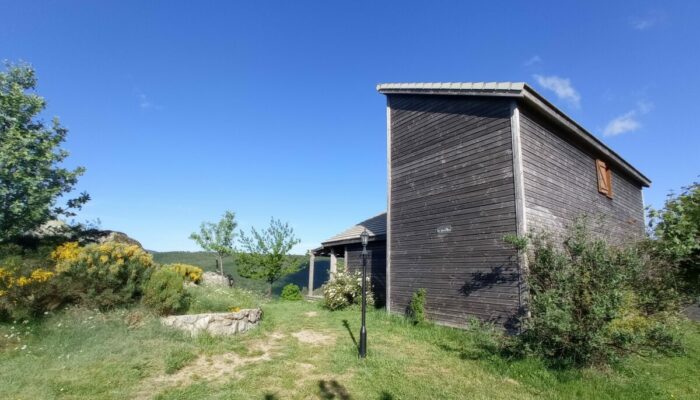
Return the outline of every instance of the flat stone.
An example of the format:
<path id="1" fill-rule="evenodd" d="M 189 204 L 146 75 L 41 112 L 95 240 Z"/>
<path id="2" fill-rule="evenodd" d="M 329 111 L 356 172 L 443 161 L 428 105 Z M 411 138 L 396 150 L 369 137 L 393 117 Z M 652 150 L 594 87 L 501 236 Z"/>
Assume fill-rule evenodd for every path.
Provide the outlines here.
<path id="1" fill-rule="evenodd" d="M 194 335 L 204 332 L 214 335 L 230 335 L 245 332 L 257 326 L 261 318 L 262 311 L 259 309 L 245 309 L 238 312 L 220 313 L 212 313 L 174 316 L 170 316 L 161 318 L 161 323 L 166 326 L 176 328 Z"/>

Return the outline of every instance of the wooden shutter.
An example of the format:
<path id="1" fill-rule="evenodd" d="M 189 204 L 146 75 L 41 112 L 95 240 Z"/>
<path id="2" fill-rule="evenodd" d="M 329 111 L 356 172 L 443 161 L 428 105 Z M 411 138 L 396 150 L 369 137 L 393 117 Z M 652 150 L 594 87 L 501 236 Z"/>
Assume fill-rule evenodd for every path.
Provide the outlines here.
<path id="1" fill-rule="evenodd" d="M 606 196 L 611 199 L 613 195 L 612 182 L 612 174 L 610 169 L 604 161 L 600 160 L 596 160 L 596 165 L 598 185 L 598 191 Z"/>

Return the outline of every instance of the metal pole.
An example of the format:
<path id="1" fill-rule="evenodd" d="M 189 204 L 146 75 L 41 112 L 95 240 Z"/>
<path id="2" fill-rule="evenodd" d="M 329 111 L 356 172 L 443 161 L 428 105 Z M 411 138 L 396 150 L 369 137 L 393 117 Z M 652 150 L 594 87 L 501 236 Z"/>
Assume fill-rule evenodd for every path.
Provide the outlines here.
<path id="1" fill-rule="evenodd" d="M 359 358 L 366 358 L 366 339 L 367 334 L 365 321 L 366 309 L 366 260 L 367 256 L 366 245 L 363 245 L 362 258 L 362 316 L 360 337 L 360 341 Z"/>

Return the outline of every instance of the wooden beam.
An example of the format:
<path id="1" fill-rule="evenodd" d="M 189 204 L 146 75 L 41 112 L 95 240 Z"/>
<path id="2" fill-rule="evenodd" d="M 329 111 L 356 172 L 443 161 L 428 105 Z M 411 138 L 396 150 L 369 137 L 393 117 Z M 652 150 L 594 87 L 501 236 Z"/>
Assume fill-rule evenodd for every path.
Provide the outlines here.
<path id="1" fill-rule="evenodd" d="M 310 251 L 309 251 L 310 259 L 309 263 L 308 294 L 309 296 L 313 296 L 314 280 L 315 257 L 315 255 Z"/>
<path id="2" fill-rule="evenodd" d="M 391 148 L 392 144 L 391 129 L 391 109 L 390 96 L 387 96 L 386 116 L 387 122 L 387 145 L 387 197 L 386 233 L 386 271 L 385 269 L 386 290 L 385 294 L 386 298 L 386 308 L 387 312 L 391 312 L 391 193 L 392 189 Z"/>
<path id="3" fill-rule="evenodd" d="M 334 250 L 332 249 L 331 248 L 330 255 L 330 276 L 331 280 L 334 279 L 337 272 L 337 257 Z"/>
<path id="4" fill-rule="evenodd" d="M 522 153 L 520 133 L 520 112 L 516 101 L 511 102 L 511 129 L 513 164 L 513 172 L 515 191 L 516 230 L 518 237 L 525 237 L 527 234 L 527 224 L 524 185 L 524 179 Z M 519 299 L 520 307 L 523 311 L 527 309 L 527 299 L 528 291 L 525 279 L 528 271 L 528 265 L 526 251 L 519 251 Z"/>

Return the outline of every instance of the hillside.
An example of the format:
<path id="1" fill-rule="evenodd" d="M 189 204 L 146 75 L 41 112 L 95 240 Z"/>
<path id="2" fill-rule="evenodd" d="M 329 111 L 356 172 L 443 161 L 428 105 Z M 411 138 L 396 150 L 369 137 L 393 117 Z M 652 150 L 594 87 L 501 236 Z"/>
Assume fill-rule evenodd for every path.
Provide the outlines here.
<path id="1" fill-rule="evenodd" d="M 207 252 L 185 252 L 176 251 L 172 252 L 151 252 L 156 262 L 164 264 L 173 263 L 185 263 L 201 267 L 206 271 L 216 271 L 215 254 Z M 225 272 L 230 274 L 234 277 L 235 285 L 243 288 L 262 292 L 266 291 L 266 282 L 248 279 L 240 276 L 232 256 L 224 257 L 224 268 Z M 301 256 L 294 256 L 304 259 L 302 267 L 298 272 L 284 277 L 273 285 L 273 295 L 278 296 L 282 288 L 289 283 L 293 283 L 304 289 L 308 286 L 308 258 Z M 324 257 L 317 257 L 315 262 L 314 275 L 314 285 L 316 290 L 327 279 L 330 262 L 328 258 Z"/>

